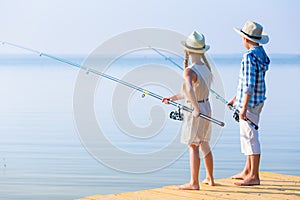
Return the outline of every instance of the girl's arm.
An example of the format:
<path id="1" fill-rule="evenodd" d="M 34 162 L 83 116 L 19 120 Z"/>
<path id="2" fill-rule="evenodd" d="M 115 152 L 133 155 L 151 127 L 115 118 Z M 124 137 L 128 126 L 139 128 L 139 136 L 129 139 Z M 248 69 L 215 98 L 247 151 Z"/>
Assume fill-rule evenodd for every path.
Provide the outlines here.
<path id="1" fill-rule="evenodd" d="M 183 73 L 183 77 L 186 83 L 186 95 L 188 100 L 192 103 L 193 109 L 193 116 L 198 118 L 200 111 L 198 104 L 193 88 L 193 78 L 196 78 L 197 76 L 193 70 L 188 68 L 186 68 Z"/>
<path id="2" fill-rule="evenodd" d="M 174 101 L 180 100 L 184 98 L 185 97 L 181 94 L 177 94 L 169 97 L 164 97 L 162 100 L 163 103 L 168 104 L 170 103 L 168 102 L 169 100 Z"/>

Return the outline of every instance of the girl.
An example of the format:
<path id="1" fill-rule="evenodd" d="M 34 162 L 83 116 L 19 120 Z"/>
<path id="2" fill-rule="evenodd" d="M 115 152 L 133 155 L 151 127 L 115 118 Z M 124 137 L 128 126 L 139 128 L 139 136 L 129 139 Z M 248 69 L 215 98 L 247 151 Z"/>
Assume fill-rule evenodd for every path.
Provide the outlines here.
<path id="1" fill-rule="evenodd" d="M 195 31 L 187 38 L 187 40 L 181 43 L 185 49 L 185 57 L 183 77 L 184 80 L 182 86 L 182 93 L 169 97 L 163 98 L 161 102 L 168 104 L 169 100 L 175 101 L 185 99 L 185 105 L 193 109 L 192 113 L 185 112 L 183 117 L 184 117 L 182 128 L 181 142 L 188 145 L 190 154 L 190 171 L 191 175 L 189 183 L 179 186 L 179 189 L 186 190 L 199 190 L 199 179 L 198 179 L 200 167 L 200 163 L 199 148 L 203 155 L 206 172 L 206 178 L 203 183 L 214 186 L 213 169 L 213 158 L 209 143 L 211 132 L 211 125 L 209 121 L 199 117 L 200 112 L 203 114 L 210 116 L 211 114 L 211 109 L 208 97 L 212 78 L 211 68 L 204 54 L 211 46 L 205 44 L 205 39 L 203 34 Z M 188 67 L 188 61 L 192 64 Z"/>

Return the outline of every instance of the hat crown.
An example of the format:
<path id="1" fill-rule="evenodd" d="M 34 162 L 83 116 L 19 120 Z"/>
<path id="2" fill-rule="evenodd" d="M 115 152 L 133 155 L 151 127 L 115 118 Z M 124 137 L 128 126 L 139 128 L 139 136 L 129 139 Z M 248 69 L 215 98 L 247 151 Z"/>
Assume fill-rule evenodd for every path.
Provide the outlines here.
<path id="1" fill-rule="evenodd" d="M 196 31 L 195 31 L 187 38 L 186 43 L 186 45 L 190 47 L 200 49 L 205 47 L 205 39 L 204 35 Z"/>
<path id="2" fill-rule="evenodd" d="M 269 36 L 265 33 L 263 31 L 263 27 L 259 24 L 255 22 L 248 20 L 245 24 L 242 29 L 238 28 L 234 28 L 234 29 L 238 34 L 247 39 L 253 42 L 261 44 L 265 44 L 269 42 Z"/>
<path id="3" fill-rule="evenodd" d="M 199 32 L 195 31 L 184 41 L 181 41 L 181 44 L 186 48 L 184 49 L 190 52 L 197 53 L 204 53 L 210 49 L 210 46 L 205 44 L 205 39 L 204 35 Z"/>
<path id="4" fill-rule="evenodd" d="M 251 21 L 247 21 L 241 31 L 248 35 L 249 36 L 260 38 L 262 36 L 263 28 L 261 25 L 255 22 Z"/>

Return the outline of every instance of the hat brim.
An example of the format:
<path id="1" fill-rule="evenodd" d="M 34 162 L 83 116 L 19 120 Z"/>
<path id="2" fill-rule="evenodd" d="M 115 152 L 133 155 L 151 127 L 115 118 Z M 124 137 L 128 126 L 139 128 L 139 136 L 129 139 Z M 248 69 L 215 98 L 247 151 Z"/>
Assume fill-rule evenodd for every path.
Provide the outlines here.
<path id="1" fill-rule="evenodd" d="M 267 44 L 269 41 L 269 36 L 263 32 L 261 38 L 262 39 L 255 39 L 251 38 L 243 33 L 242 31 L 241 33 L 241 29 L 237 28 L 234 28 L 235 31 L 240 35 L 245 38 L 249 39 L 251 41 L 261 44 Z"/>
<path id="2" fill-rule="evenodd" d="M 191 48 L 187 46 L 185 41 L 182 41 L 180 42 L 183 47 L 184 45 L 185 50 L 190 51 L 188 52 L 199 53 L 204 53 L 210 49 L 210 46 L 209 45 L 205 45 L 205 47 L 204 48 L 200 50 L 192 49 Z"/>

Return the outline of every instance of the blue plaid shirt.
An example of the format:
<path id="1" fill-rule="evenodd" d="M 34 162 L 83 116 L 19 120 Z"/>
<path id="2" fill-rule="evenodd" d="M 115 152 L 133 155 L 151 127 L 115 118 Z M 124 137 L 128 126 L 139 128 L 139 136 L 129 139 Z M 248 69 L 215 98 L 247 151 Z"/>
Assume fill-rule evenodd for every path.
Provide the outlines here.
<path id="1" fill-rule="evenodd" d="M 245 53 L 242 60 L 240 70 L 239 81 L 236 98 L 235 105 L 237 108 L 243 106 L 244 94 L 251 94 L 250 99 L 248 105 L 249 108 L 253 108 L 266 100 L 266 93 L 265 74 L 268 68 L 270 61 L 262 46 L 254 46 Z"/>

